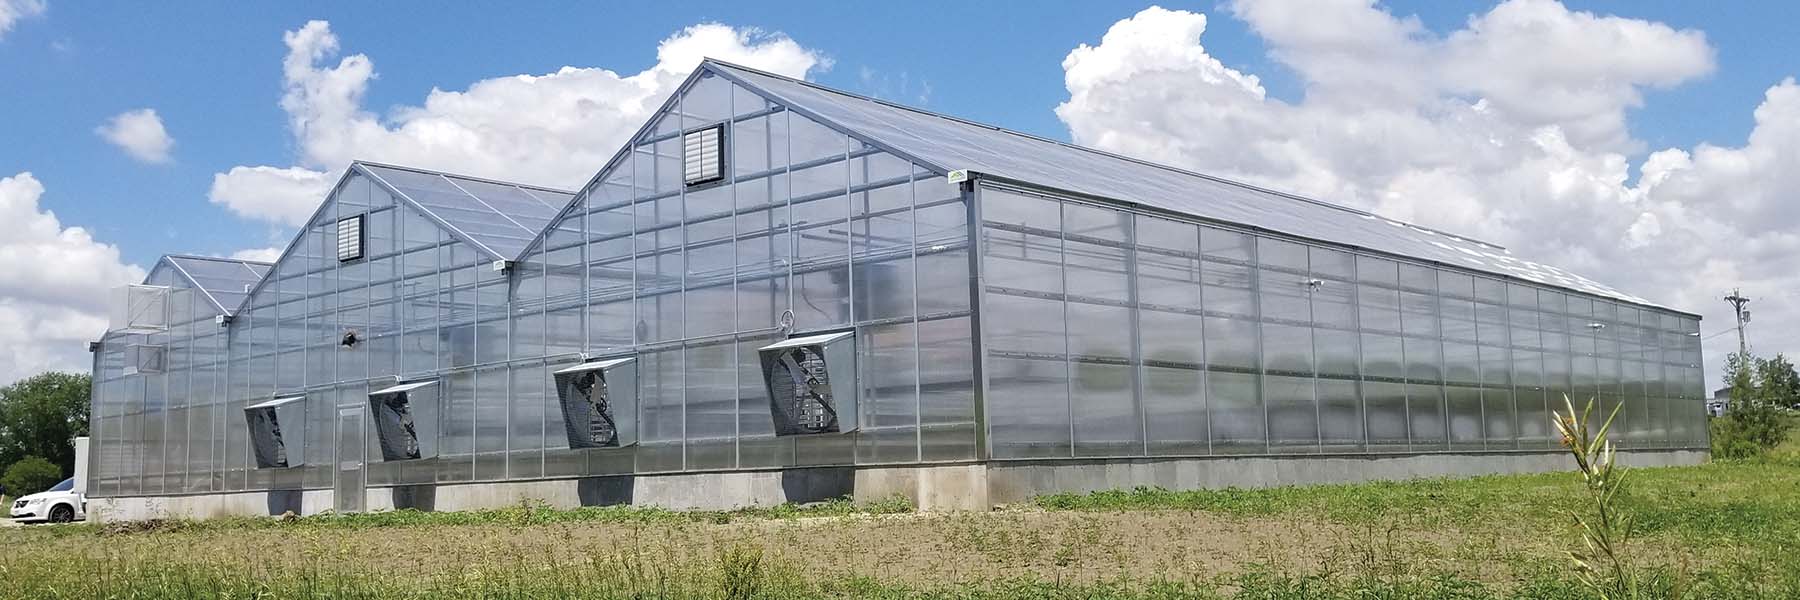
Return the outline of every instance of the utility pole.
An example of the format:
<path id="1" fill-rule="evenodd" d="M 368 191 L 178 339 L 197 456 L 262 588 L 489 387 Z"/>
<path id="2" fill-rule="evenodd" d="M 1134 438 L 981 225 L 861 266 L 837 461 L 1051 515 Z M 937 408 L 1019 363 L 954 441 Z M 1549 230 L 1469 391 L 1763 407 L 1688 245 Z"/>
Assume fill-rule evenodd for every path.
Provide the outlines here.
<path id="1" fill-rule="evenodd" d="M 1742 296 L 1738 289 L 1734 288 L 1731 294 L 1722 298 L 1733 306 L 1736 317 L 1736 326 L 1740 347 L 1739 354 L 1747 357 L 1747 344 L 1744 330 L 1744 326 L 1750 321 L 1750 314 L 1746 306 L 1750 302 L 1750 298 Z"/>

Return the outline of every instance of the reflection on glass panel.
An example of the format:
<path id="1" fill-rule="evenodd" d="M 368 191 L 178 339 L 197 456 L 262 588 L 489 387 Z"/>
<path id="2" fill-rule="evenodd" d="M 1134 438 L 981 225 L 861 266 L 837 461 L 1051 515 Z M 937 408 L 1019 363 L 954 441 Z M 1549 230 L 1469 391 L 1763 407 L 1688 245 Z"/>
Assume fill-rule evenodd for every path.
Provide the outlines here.
<path id="1" fill-rule="evenodd" d="M 1543 359 L 1541 353 L 1514 349 L 1512 353 L 1513 366 L 1515 413 L 1517 419 L 1519 447 L 1525 449 L 1547 448 L 1551 442 L 1549 415 L 1543 377 Z"/>
<path id="2" fill-rule="evenodd" d="M 1256 372 L 1259 365 L 1257 322 L 1244 320 L 1213 317 L 1206 317 L 1203 324 L 1205 361 L 1209 369 L 1216 370 L 1224 369 L 1246 372 Z"/>
<path id="3" fill-rule="evenodd" d="M 1313 344 L 1316 356 L 1316 369 L 1321 376 L 1355 379 L 1359 374 L 1359 336 L 1356 332 L 1325 329 L 1314 329 L 1313 334 Z"/>
<path id="4" fill-rule="evenodd" d="M 1316 381 L 1316 394 L 1319 407 L 1319 429 L 1323 452 L 1352 452 L 1362 450 L 1364 442 L 1364 416 L 1357 382 L 1353 380 L 1321 378 Z"/>
<path id="5" fill-rule="evenodd" d="M 1212 452 L 1216 454 L 1258 454 L 1268 452 L 1264 408 L 1258 393 L 1258 376 L 1253 374 L 1221 371 L 1211 371 L 1205 376 L 1211 430 Z"/>
<path id="6" fill-rule="evenodd" d="M 1253 260 L 1254 252 L 1254 237 L 1245 233 L 1205 226 L 1201 226 L 1201 252 L 1208 257 L 1238 261 L 1247 263 Z"/>
<path id="7" fill-rule="evenodd" d="M 1312 321 L 1311 306 L 1311 287 L 1307 276 L 1264 269 L 1259 272 L 1259 284 L 1261 315 L 1264 319 L 1301 323 L 1306 323 Z"/>
<path id="8" fill-rule="evenodd" d="M 1357 328 L 1356 288 L 1354 284 L 1330 280 L 1315 280 L 1311 287 L 1311 306 L 1313 322 L 1321 326 L 1348 329 Z"/>
<path id="9" fill-rule="evenodd" d="M 1067 303 L 1067 336 L 1068 352 L 1072 358 L 1108 358 L 1127 361 L 1131 356 L 1131 309 L 1123 307 L 1075 302 Z M 1048 315 L 1038 314 L 1034 318 L 1045 319 Z"/>
<path id="10" fill-rule="evenodd" d="M 1308 253 L 1306 247 L 1297 243 L 1260 236 L 1257 240 L 1257 260 L 1260 265 L 1304 273 L 1308 272 Z"/>
<path id="11" fill-rule="evenodd" d="M 1371 381 L 1363 381 L 1362 386 L 1366 415 L 1367 444 L 1370 451 L 1393 451 L 1406 449 L 1409 442 L 1407 418 L 1406 384 Z"/>
<path id="12" fill-rule="evenodd" d="M 1375 257 L 1359 255 L 1356 259 L 1358 281 L 1389 286 L 1398 286 L 1397 264 L 1392 261 Z"/>
<path id="13" fill-rule="evenodd" d="M 1130 299 L 1130 281 L 1126 273 L 1126 253 L 1123 248 L 1072 241 L 1064 242 L 1065 276 L 1067 291 L 1071 296 L 1124 302 Z"/>
<path id="14" fill-rule="evenodd" d="M 1371 331 L 1398 332 L 1402 330 L 1400 312 L 1400 291 L 1365 284 L 1358 287 L 1358 299 L 1359 322 L 1362 329 Z"/>
<path id="15" fill-rule="evenodd" d="M 918 357 L 912 325 L 904 323 L 863 329 L 860 333 L 856 348 L 859 353 L 858 365 L 861 372 L 862 394 L 857 407 L 862 411 L 860 431 L 857 435 L 857 463 L 884 463 L 918 461 L 919 383 Z"/>
<path id="16" fill-rule="evenodd" d="M 1434 450 L 1443 449 L 1446 445 L 1446 417 L 1444 391 L 1443 385 L 1433 383 L 1410 383 L 1406 386 L 1407 392 L 1407 407 L 1410 425 L 1411 448 L 1415 450 Z"/>
<path id="17" fill-rule="evenodd" d="M 1153 455 L 1200 455 L 1208 452 L 1208 426 L 1204 390 L 1205 372 L 1194 368 L 1166 367 L 1146 365 L 1142 370 L 1144 401 L 1144 420 L 1147 431 L 1149 453 Z"/>
<path id="18" fill-rule="evenodd" d="M 1320 436 L 1318 417 L 1318 406 L 1314 396 L 1314 379 L 1310 377 L 1296 377 L 1270 375 L 1263 377 L 1263 393 L 1267 406 L 1269 442 L 1272 452 L 1318 452 Z"/>
<path id="19" fill-rule="evenodd" d="M 1142 430 L 1144 426 L 1133 399 L 1133 368 L 1125 364 L 1077 361 L 1068 365 L 1073 379 L 1070 400 L 1074 423 L 1075 455 L 1080 456 L 1122 456 L 1143 454 Z"/>
<path id="20" fill-rule="evenodd" d="M 1064 232 L 1071 237 L 1093 238 L 1099 240 L 1124 243 L 1130 241 L 1129 229 L 1131 222 L 1131 215 L 1126 212 L 1074 203 L 1063 203 L 1064 219 Z"/>
<path id="21" fill-rule="evenodd" d="M 1482 390 L 1476 387 L 1454 386 L 1445 387 L 1448 418 L 1450 447 L 1454 449 L 1480 449 L 1484 447 L 1484 437 L 1485 421 L 1483 411 Z"/>
<path id="22" fill-rule="evenodd" d="M 974 401 L 975 389 L 973 370 L 974 361 L 971 322 L 968 316 L 919 322 L 917 326 L 920 394 L 921 460 L 960 460 L 974 458 L 976 434 Z"/>
<path id="23" fill-rule="evenodd" d="M 1396 382 L 1404 380 L 1406 376 L 1404 356 L 1400 337 L 1366 333 L 1361 338 L 1362 366 L 1362 374 L 1366 379 L 1387 380 Z"/>
<path id="24" fill-rule="evenodd" d="M 1067 340 L 1062 316 L 1064 308 L 1062 302 L 1031 297 L 989 293 L 985 302 L 984 327 L 987 332 L 986 343 L 991 350 L 1031 353 L 1048 353 L 1060 355 L 1066 351 Z"/>
<path id="25" fill-rule="evenodd" d="M 989 427 L 994 458 L 1072 457 L 1069 405 L 1067 362 L 1057 360 L 1036 360 L 990 357 L 987 362 L 989 382 L 988 401 Z"/>
<path id="26" fill-rule="evenodd" d="M 1437 315 L 1438 303 L 1437 298 L 1427 293 L 1404 291 L 1400 293 L 1402 332 L 1408 335 L 1434 338 L 1439 337 L 1439 331 Z"/>
<path id="27" fill-rule="evenodd" d="M 983 272 L 987 285 L 1021 290 L 1057 293 L 1063 291 L 1063 276 L 1061 240 L 1051 237 L 987 228 L 983 230 L 985 254 Z"/>
<path id="28" fill-rule="evenodd" d="M 1312 329 L 1305 327 L 1290 326 L 1268 323 L 1261 326 L 1263 363 L 1266 372 L 1287 375 L 1310 377 L 1314 373 Z"/>
<path id="29" fill-rule="evenodd" d="M 684 429 L 687 446 L 687 469 L 723 469 L 737 467 L 735 441 L 737 422 L 737 348 L 730 342 L 687 348 L 683 362 L 685 392 Z"/>
<path id="30" fill-rule="evenodd" d="M 1253 292 L 1254 278 L 1254 267 L 1245 266 L 1208 260 L 1202 262 L 1202 274 L 1204 307 L 1207 311 L 1247 317 L 1255 317 L 1257 303 Z"/>
<path id="31" fill-rule="evenodd" d="M 513 369 L 510 404 L 511 408 L 508 443 L 508 467 L 507 476 L 513 478 L 542 477 L 543 448 L 546 431 L 546 416 L 549 400 L 546 393 L 549 378 L 542 366 L 532 365 Z"/>

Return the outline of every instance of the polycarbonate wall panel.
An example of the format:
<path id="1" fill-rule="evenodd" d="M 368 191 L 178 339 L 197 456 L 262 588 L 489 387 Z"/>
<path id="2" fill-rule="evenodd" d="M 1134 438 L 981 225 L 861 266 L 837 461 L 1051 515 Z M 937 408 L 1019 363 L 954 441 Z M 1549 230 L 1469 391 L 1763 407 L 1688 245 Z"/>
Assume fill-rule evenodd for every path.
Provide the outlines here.
<path id="1" fill-rule="evenodd" d="M 1560 409 L 1563 395 L 1620 408 L 1622 423 L 1646 423 L 1617 429 L 1620 442 L 1639 447 L 1696 447 L 1704 444 L 1704 424 L 1689 411 L 1702 390 L 1693 335 L 1696 321 L 1595 298 L 1429 265 L 1098 206 L 1004 186 L 980 187 L 984 346 L 987 352 L 989 435 L 996 460 L 1101 456 L 1498 451 L 1550 448 L 1549 410 Z M 1654 368 L 1633 376 L 1639 364 Z"/>

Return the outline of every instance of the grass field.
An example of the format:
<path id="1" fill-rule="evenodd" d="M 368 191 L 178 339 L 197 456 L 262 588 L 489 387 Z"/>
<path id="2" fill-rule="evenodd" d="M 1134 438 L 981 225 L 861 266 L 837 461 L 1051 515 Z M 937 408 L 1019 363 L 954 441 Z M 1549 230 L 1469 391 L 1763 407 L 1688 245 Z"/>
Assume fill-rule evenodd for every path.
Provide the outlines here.
<path id="1" fill-rule="evenodd" d="M 1250 490 L 1175 492 L 1145 490 L 1045 497 L 1026 505 L 980 514 L 916 514 L 902 501 L 860 506 L 843 503 L 718 513 L 684 513 L 632 508 L 553 510 L 530 506 L 470 513 L 397 512 L 333 517 L 13 528 L 0 531 L 0 597 L 65 598 L 315 597 L 320 598 L 903 598 L 1586 598 L 1569 575 L 1562 551 L 1574 542 L 1568 510 L 1579 508 L 1575 475 L 1559 474 Z M 1800 462 L 1765 461 L 1632 471 L 1625 507 L 1637 517 L 1629 553 L 1655 589 L 1681 582 L 1698 598 L 1794 598 L 1800 590 Z"/>

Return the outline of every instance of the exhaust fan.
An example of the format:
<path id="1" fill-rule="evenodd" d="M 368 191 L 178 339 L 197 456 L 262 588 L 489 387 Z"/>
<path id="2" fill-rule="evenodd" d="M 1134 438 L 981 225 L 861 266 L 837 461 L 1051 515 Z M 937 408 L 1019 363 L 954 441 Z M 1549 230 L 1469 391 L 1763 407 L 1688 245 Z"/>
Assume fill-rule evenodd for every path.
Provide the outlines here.
<path id="1" fill-rule="evenodd" d="M 404 383 L 370 393 L 369 400 L 384 462 L 436 457 L 437 453 L 436 443 L 439 390 L 436 380 Z"/>
<path id="2" fill-rule="evenodd" d="M 244 408 L 254 457 L 257 468 L 284 468 L 304 465 L 305 415 L 304 396 L 278 398 L 248 406 Z"/>
<path id="3" fill-rule="evenodd" d="M 634 358 L 619 358 L 586 362 L 556 371 L 552 374 L 563 413 L 569 448 L 609 448 L 636 445 L 637 365 Z"/>
<path id="4" fill-rule="evenodd" d="M 850 432 L 858 428 L 857 394 L 854 335 L 851 331 L 788 339 L 759 349 L 761 368 L 770 400 L 776 435 L 791 435 Z"/>

